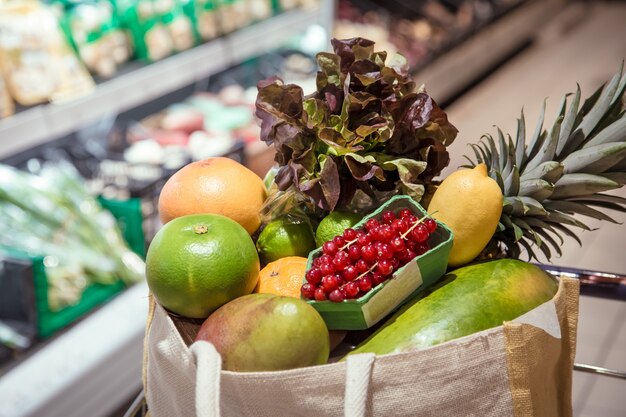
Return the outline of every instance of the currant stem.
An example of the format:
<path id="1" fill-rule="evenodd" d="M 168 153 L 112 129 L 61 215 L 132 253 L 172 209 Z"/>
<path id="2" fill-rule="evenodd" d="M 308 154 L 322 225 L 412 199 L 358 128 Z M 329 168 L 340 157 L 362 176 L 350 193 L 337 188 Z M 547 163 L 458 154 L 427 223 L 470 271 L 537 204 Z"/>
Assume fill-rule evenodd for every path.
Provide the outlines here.
<path id="1" fill-rule="evenodd" d="M 344 250 L 354 243 L 357 242 L 358 239 L 354 239 L 354 240 L 346 242 L 340 249 L 339 247 L 339 251 L 343 251 Z"/>
<path id="2" fill-rule="evenodd" d="M 357 276 L 354 281 L 355 281 L 361 278 L 371 272 L 377 267 L 378 263 L 379 262 L 375 262 L 367 271 L 362 273 L 361 275 Z"/>
<path id="3" fill-rule="evenodd" d="M 404 233 L 399 236 L 404 240 L 409 233 L 418 225 L 422 223 L 425 219 L 432 218 L 432 214 L 434 214 L 439 211 L 437 210 L 430 213 L 428 213 L 423 217 L 419 219 Z"/>

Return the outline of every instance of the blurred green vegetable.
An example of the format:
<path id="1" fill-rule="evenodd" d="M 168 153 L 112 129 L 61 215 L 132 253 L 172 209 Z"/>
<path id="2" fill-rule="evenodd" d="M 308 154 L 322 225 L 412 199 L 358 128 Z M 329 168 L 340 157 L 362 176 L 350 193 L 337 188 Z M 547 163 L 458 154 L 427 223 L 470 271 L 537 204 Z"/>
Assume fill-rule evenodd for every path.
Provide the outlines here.
<path id="1" fill-rule="evenodd" d="M 6 165 L 0 165 L 0 249 L 21 251 L 33 256 L 43 256 L 49 285 L 49 305 L 54 311 L 79 301 L 83 290 L 93 283 L 110 284 L 122 279 L 127 285 L 143 280 L 144 266 L 143 260 L 129 249 L 111 213 L 103 209 L 94 197 L 87 192 L 83 185 L 81 176 L 69 162 L 46 163 L 37 175 L 27 173 Z"/>

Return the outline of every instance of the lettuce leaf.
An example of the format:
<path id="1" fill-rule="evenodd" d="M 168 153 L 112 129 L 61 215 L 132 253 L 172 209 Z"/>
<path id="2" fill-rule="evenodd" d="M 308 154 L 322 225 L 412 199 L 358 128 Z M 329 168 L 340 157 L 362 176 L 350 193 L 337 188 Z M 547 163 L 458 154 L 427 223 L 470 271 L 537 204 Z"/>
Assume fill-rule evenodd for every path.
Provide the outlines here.
<path id="1" fill-rule="evenodd" d="M 348 206 L 358 189 L 368 196 L 392 195 L 399 193 L 407 194 L 419 201 L 424 193 L 425 186 L 449 164 L 449 156 L 446 149 L 454 140 L 458 131 L 448 120 L 446 114 L 426 92 L 417 89 L 405 58 L 399 54 L 387 60 L 387 53 L 374 51 L 374 42 L 363 38 L 331 40 L 334 52 L 321 52 L 316 56 L 319 69 L 316 79 L 316 91 L 305 97 L 301 88 L 293 84 L 286 84 L 277 77 L 259 82 L 255 113 L 261 123 L 261 138 L 266 144 L 275 147 L 278 170 L 275 181 L 280 191 L 293 190 L 307 197 L 318 208 L 329 211 Z"/>

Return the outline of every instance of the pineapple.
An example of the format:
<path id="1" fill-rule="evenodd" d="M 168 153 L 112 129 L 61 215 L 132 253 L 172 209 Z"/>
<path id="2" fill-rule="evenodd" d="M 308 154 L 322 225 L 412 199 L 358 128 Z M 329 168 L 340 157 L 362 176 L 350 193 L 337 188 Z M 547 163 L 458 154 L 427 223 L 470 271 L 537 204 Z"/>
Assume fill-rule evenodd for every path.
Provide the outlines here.
<path id="1" fill-rule="evenodd" d="M 518 121 L 515 141 L 497 128 L 497 140 L 489 134 L 482 136 L 479 142 L 471 145 L 475 160 L 466 156 L 471 168 L 484 161 L 491 177 L 497 181 L 503 192 L 503 212 L 496 232 L 482 254 L 482 258 L 503 256 L 519 258 L 524 248 L 530 259 L 537 259 L 537 248 L 549 261 L 554 251 L 560 255 L 564 237 L 568 236 L 581 243 L 574 228 L 591 230 L 577 215 L 618 223 L 605 213 L 606 209 L 626 212 L 626 198 L 604 193 L 619 188 L 626 183 L 626 113 L 622 100 L 626 87 L 623 65 L 609 83 L 599 89 L 579 107 L 581 94 L 579 85 L 568 106 L 568 96 L 563 96 L 555 122 L 549 129 L 544 129 L 545 102 L 533 135 L 527 141 L 523 110 Z"/>

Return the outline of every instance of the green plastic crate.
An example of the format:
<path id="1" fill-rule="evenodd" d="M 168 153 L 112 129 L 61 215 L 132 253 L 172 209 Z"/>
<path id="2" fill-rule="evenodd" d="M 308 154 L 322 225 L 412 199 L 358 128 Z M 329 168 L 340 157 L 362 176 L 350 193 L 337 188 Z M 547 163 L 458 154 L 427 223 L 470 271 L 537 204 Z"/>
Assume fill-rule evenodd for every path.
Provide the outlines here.
<path id="1" fill-rule="evenodd" d="M 404 303 L 432 285 L 446 272 L 448 258 L 452 245 L 453 235 L 450 229 L 442 223 L 437 220 L 437 229 L 430 236 L 431 249 L 422 255 L 418 256 L 395 272 L 391 278 L 373 288 L 366 294 L 355 300 L 347 300 L 339 302 L 307 300 L 320 314 L 330 330 L 364 330 L 370 328 L 399 307 Z M 375 211 L 361 220 L 353 227 L 358 230 L 371 218 L 380 218 L 384 210 L 391 210 L 397 213 L 401 208 L 410 208 L 419 219 L 428 214 L 421 206 L 408 196 L 395 196 Z M 307 271 L 311 267 L 313 260 L 321 254 L 321 247 L 308 254 Z"/>
<path id="2" fill-rule="evenodd" d="M 100 198 L 98 200 L 102 206 L 104 208 L 111 212 L 116 219 L 124 238 L 128 244 L 131 250 L 143 258 L 146 252 L 146 242 L 143 227 L 142 203 L 140 198 L 130 198 L 126 200 L 115 200 Z"/>
<path id="3" fill-rule="evenodd" d="M 4 310 L 15 310 L 8 304 L 13 303 L 25 304 L 27 312 L 19 317 L 9 317 L 9 319 L 26 322 L 40 338 L 47 338 L 67 326 L 124 290 L 125 284 L 120 281 L 109 285 L 93 284 L 86 288 L 77 304 L 69 306 L 57 311 L 51 311 L 48 302 L 48 286 L 46 272 L 44 265 L 44 256 L 33 256 L 17 251 L 6 252 L 7 259 L 13 259 L 24 266 L 21 268 L 22 274 L 16 278 L 21 280 L 13 297 L 9 294 L 2 294 L 0 298 L 5 306 Z M 102 206 L 111 212 L 116 219 L 124 237 L 133 251 L 142 257 L 145 255 L 145 244 L 142 226 L 143 217 L 141 211 L 141 201 L 135 197 L 128 200 L 113 200 L 99 199 Z M 20 304 L 19 308 L 25 309 Z"/>

